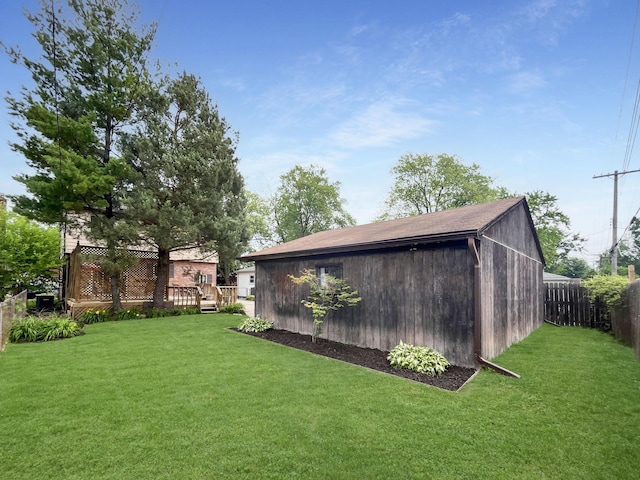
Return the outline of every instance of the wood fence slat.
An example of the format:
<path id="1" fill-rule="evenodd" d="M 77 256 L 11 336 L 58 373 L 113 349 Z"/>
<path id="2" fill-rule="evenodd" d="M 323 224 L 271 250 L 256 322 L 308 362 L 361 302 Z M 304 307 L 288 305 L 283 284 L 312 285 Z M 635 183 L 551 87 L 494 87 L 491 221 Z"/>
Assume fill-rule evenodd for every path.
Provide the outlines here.
<path id="1" fill-rule="evenodd" d="M 587 289 L 579 284 L 575 283 L 548 282 L 545 286 L 545 304 L 544 308 L 545 320 L 558 325 L 567 326 L 577 326 L 591 328 L 604 328 L 609 321 L 609 312 L 603 302 L 598 299 L 594 302 L 590 301 Z"/>

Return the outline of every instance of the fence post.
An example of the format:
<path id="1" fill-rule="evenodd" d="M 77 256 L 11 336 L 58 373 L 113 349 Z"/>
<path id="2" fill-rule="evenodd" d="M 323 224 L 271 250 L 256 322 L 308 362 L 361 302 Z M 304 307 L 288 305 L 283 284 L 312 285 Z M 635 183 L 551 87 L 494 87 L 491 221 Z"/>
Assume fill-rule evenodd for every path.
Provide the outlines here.
<path id="1" fill-rule="evenodd" d="M 27 301 L 27 292 L 26 290 L 1 303 L 0 304 L 0 352 L 3 351 L 7 342 L 9 332 L 13 319 L 23 317 L 26 309 Z M 19 301 L 20 303 L 20 308 L 16 308 Z"/>

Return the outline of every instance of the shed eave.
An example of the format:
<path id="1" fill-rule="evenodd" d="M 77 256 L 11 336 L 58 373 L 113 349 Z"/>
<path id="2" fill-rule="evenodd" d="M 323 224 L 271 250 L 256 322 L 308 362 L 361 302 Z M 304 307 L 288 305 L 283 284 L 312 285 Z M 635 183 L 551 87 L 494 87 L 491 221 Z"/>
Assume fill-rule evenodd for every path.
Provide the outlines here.
<path id="1" fill-rule="evenodd" d="M 381 241 L 341 245 L 321 248 L 282 252 L 262 255 L 258 252 L 242 256 L 239 260 L 248 261 L 273 260 L 287 258 L 293 258 L 333 254 L 340 254 L 365 251 L 370 250 L 387 249 L 418 244 L 425 244 L 436 243 L 460 240 L 465 240 L 470 236 L 477 237 L 478 231 L 476 230 L 463 231 L 438 235 L 420 236 Z"/>

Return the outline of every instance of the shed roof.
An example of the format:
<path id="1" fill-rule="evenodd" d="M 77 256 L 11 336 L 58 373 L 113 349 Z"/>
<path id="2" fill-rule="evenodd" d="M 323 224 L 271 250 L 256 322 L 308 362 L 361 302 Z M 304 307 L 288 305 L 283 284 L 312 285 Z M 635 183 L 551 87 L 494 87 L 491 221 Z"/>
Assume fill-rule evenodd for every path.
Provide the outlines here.
<path id="1" fill-rule="evenodd" d="M 404 218 L 320 232 L 243 256 L 242 260 L 259 260 L 355 251 L 404 245 L 419 242 L 423 243 L 458 239 L 481 235 L 484 230 L 493 224 L 509 211 L 521 204 L 526 205 L 525 196 L 519 196 L 480 204 Z"/>

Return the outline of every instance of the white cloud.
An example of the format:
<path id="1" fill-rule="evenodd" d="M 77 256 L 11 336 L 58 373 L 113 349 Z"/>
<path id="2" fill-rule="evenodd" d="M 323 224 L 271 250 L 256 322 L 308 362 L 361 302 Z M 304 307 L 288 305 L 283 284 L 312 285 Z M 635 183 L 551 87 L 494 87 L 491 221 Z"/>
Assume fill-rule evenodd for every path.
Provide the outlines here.
<path id="1" fill-rule="evenodd" d="M 438 23 L 438 26 L 442 29 L 443 33 L 448 33 L 452 28 L 469 25 L 471 18 L 470 14 L 459 13 L 461 12 L 456 12 L 456 13 Z"/>
<path id="2" fill-rule="evenodd" d="M 542 74 L 538 72 L 520 72 L 510 76 L 510 82 L 509 89 L 512 93 L 525 94 L 529 94 L 546 86 L 547 82 Z"/>
<path id="3" fill-rule="evenodd" d="M 342 124 L 330 136 L 332 141 L 340 147 L 351 149 L 359 148 L 388 146 L 400 140 L 414 138 L 429 132 L 435 122 L 419 115 L 414 108 L 406 109 L 402 108 L 409 102 L 399 99 L 376 102 Z"/>

